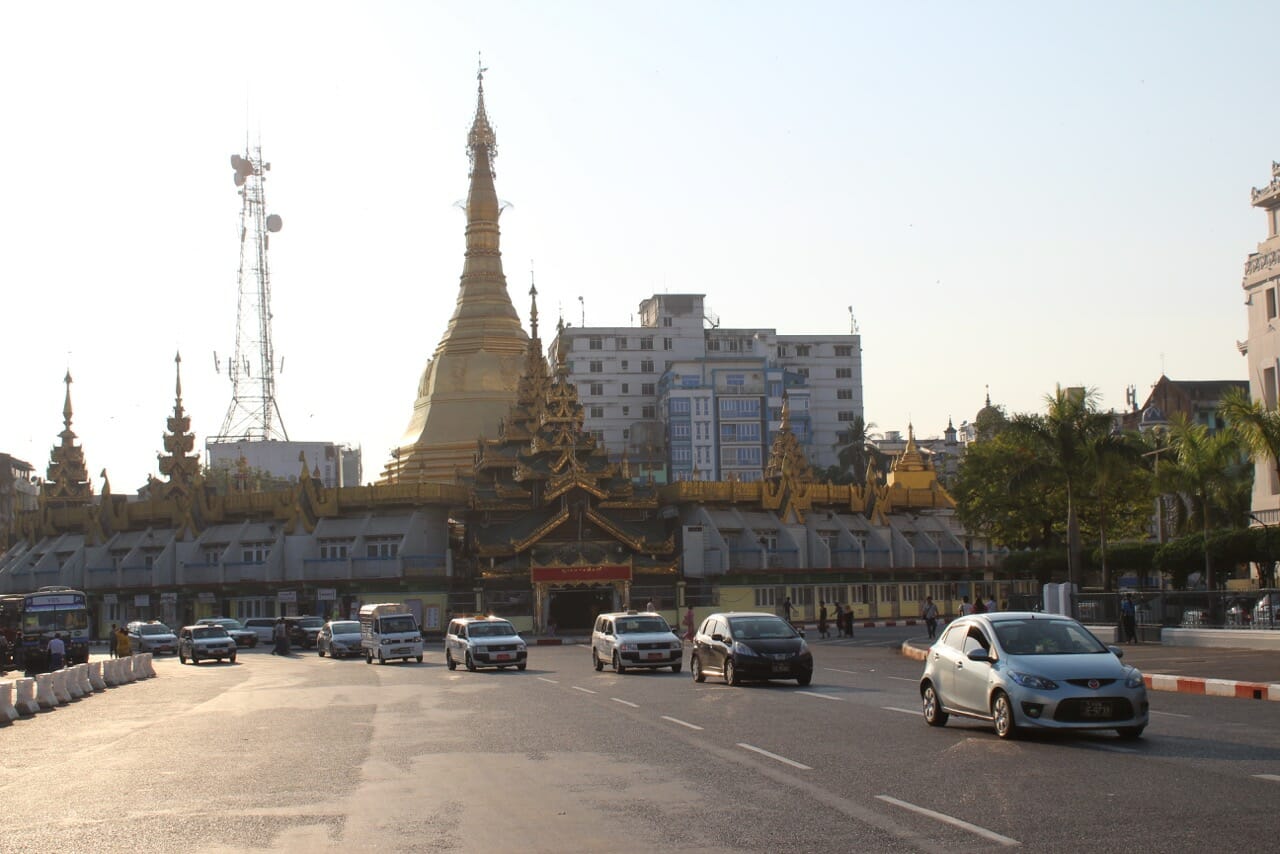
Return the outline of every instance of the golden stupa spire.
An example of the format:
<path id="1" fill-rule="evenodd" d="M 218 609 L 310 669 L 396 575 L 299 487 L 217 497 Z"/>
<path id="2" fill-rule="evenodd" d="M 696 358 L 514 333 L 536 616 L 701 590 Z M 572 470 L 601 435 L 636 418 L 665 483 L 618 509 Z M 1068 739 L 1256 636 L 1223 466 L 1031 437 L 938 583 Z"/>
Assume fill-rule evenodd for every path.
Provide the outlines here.
<path id="1" fill-rule="evenodd" d="M 162 488 L 160 494 L 168 498 L 178 494 L 189 495 L 199 471 L 199 456 L 192 454 L 195 446 L 195 436 L 190 430 L 190 417 L 186 416 L 182 404 L 180 370 L 181 358 L 179 352 L 175 356 L 175 401 L 173 413 L 167 420 L 168 432 L 164 434 L 163 441 L 166 454 L 159 455 L 158 466 L 161 473 L 167 477 L 167 482 Z"/>
<path id="2" fill-rule="evenodd" d="M 64 428 L 59 435 L 61 443 L 52 449 L 46 473 L 46 480 L 42 488 L 48 498 L 61 503 L 85 503 L 92 495 L 92 486 L 89 480 L 83 449 L 75 444 L 76 435 L 71 428 L 73 410 L 70 395 L 71 376 L 68 370 L 64 378 L 66 387 L 63 410 Z"/>
<path id="3" fill-rule="evenodd" d="M 493 161 L 497 153 L 496 137 L 486 112 L 483 84 L 485 66 L 478 65 L 476 109 L 466 142 L 471 163 L 470 186 L 466 203 L 465 256 L 455 309 L 444 333 L 420 378 L 412 419 L 383 472 L 382 482 L 429 481 L 455 482 L 459 468 L 470 468 L 477 437 L 496 437 L 499 424 L 515 400 L 529 340 L 508 292 L 501 262 L 499 220 L 502 208 L 494 186 Z M 406 328 L 403 334 L 415 337 L 423 334 L 418 328 Z"/>

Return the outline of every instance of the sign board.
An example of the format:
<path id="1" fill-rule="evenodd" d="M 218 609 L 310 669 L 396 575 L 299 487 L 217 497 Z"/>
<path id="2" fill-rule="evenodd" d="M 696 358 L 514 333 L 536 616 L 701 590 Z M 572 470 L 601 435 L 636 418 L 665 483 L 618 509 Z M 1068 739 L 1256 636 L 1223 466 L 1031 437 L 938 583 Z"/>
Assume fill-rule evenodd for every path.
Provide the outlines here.
<path id="1" fill-rule="evenodd" d="M 135 594 L 134 599 L 134 603 L 135 607 L 149 607 L 150 603 L 150 594 Z"/>
<path id="2" fill-rule="evenodd" d="M 584 565 L 582 566 L 553 566 L 531 567 L 532 582 L 592 582 L 631 579 L 632 575 L 630 565 Z"/>
<path id="3" fill-rule="evenodd" d="M 317 600 L 322 601 L 336 601 L 337 597 L 336 588 L 318 588 L 316 596 Z"/>
<path id="4" fill-rule="evenodd" d="M 278 602 L 283 603 L 297 603 L 297 591 L 289 590 L 278 591 Z"/>
<path id="5" fill-rule="evenodd" d="M 106 593 L 108 594 L 103 594 L 102 599 L 103 604 L 107 604 L 112 605 L 117 604 L 117 594 L 111 593 Z"/>
<path id="6" fill-rule="evenodd" d="M 423 628 L 428 629 L 436 629 L 440 628 L 440 608 L 437 606 L 428 606 L 425 611 Z"/>
<path id="7" fill-rule="evenodd" d="M 177 603 L 177 592 L 161 592 L 161 603 Z"/>

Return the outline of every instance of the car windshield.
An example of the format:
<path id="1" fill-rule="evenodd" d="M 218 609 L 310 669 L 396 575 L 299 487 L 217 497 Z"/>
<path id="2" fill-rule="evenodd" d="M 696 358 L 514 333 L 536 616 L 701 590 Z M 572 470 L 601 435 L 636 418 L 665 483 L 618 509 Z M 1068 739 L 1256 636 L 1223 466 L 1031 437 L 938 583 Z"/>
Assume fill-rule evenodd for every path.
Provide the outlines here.
<path id="1" fill-rule="evenodd" d="M 779 617 L 764 617 L 730 618 L 729 623 L 734 640 L 793 638 L 798 636 L 792 626 Z"/>
<path id="2" fill-rule="evenodd" d="M 670 625 L 662 617 L 640 617 L 620 619 L 616 621 L 616 630 L 618 634 L 641 633 L 661 633 L 670 632 Z"/>
<path id="3" fill-rule="evenodd" d="M 1079 623 L 1063 620 L 1029 620 L 1000 620 L 993 623 L 1000 647 L 1012 655 L 1048 655 L 1108 653 L 1109 649 Z"/>
<path id="4" fill-rule="evenodd" d="M 171 630 L 166 626 L 161 624 L 155 625 L 144 625 L 140 627 L 139 632 L 142 635 L 161 635 L 172 634 Z"/>
<path id="5" fill-rule="evenodd" d="M 318 617 L 305 617 L 300 619 L 296 622 L 301 626 L 307 628 L 321 628 L 324 621 Z"/>
<path id="6" fill-rule="evenodd" d="M 344 621 L 342 622 L 335 622 L 331 624 L 331 630 L 334 635 L 345 634 L 360 634 L 360 626 L 358 622 L 352 621 Z"/>
<path id="7" fill-rule="evenodd" d="M 489 637 L 510 636 L 516 634 L 513 625 L 507 622 L 488 622 L 484 623 L 475 623 L 470 626 L 467 634 L 471 637 Z"/>
<path id="8" fill-rule="evenodd" d="M 192 629 L 192 636 L 195 638 L 205 639 L 214 638 L 223 638 L 227 637 L 226 631 L 220 626 L 200 626 Z"/>
<path id="9" fill-rule="evenodd" d="M 417 630 L 416 624 L 412 615 L 407 614 L 382 617 L 380 621 L 381 632 L 385 633 L 406 632 L 413 632 Z"/>

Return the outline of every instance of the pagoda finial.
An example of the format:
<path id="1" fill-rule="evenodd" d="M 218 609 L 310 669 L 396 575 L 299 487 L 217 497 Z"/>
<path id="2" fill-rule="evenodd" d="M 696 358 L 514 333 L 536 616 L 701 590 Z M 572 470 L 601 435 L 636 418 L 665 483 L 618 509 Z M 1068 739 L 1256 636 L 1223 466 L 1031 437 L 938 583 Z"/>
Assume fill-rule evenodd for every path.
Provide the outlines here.
<path id="1" fill-rule="evenodd" d="M 537 291 L 531 262 L 531 287 L 529 293 L 531 297 L 531 306 L 530 315 L 531 331 L 530 335 L 531 339 L 538 339 L 538 325 L 537 327 L 538 316 L 536 302 Z"/>
<path id="2" fill-rule="evenodd" d="M 66 387 L 63 412 L 64 418 L 64 427 L 70 429 L 72 414 L 72 408 L 70 394 L 70 386 L 73 381 L 68 369 L 63 380 Z"/>
<path id="3" fill-rule="evenodd" d="M 175 388 L 175 394 L 177 403 L 176 407 L 179 412 L 181 409 L 181 398 L 182 392 L 181 388 L 180 367 L 181 361 L 180 350 L 175 354 L 175 375 L 176 379 Z"/>
<path id="4" fill-rule="evenodd" d="M 986 407 L 991 407 L 991 402 L 989 388 L 989 384 L 985 386 L 986 392 L 985 399 L 985 403 Z"/>
<path id="5" fill-rule="evenodd" d="M 487 169 L 492 177 L 492 161 L 496 154 L 496 135 L 487 117 L 484 101 L 483 82 L 483 75 L 487 69 L 478 61 L 477 79 L 478 83 L 477 104 L 472 126 L 468 135 L 468 154 L 471 159 L 474 171 L 478 150 L 483 150 L 487 156 L 485 161 Z"/>

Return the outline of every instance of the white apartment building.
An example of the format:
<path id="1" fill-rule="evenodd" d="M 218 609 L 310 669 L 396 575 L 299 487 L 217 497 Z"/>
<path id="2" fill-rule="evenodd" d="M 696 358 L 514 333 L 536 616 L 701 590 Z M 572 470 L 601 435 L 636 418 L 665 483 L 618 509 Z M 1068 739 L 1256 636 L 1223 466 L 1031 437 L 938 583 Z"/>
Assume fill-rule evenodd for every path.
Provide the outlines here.
<path id="1" fill-rule="evenodd" d="M 360 448 L 327 442 L 242 440 L 237 441 L 206 442 L 207 462 L 210 469 L 224 468 L 233 470 L 238 467 L 240 459 L 244 458 L 249 469 L 258 470 L 283 480 L 297 480 L 304 459 L 312 476 L 327 488 L 362 485 L 362 457 Z"/>
<path id="2" fill-rule="evenodd" d="M 838 433 L 863 412 L 860 335 L 779 335 L 775 329 L 724 329 L 706 307 L 703 294 L 661 294 L 640 302 L 640 327 L 565 327 L 548 349 L 554 361 L 562 344 L 585 411 L 585 425 L 616 459 L 627 458 L 635 474 L 652 474 L 656 480 L 758 480 L 762 476 L 772 438 L 780 423 L 784 390 L 789 398 L 792 427 L 815 469 L 835 464 Z"/>
<path id="3" fill-rule="evenodd" d="M 1267 220 L 1267 237 L 1246 260 L 1242 284 L 1246 299 L 1249 338 L 1237 345 L 1247 358 L 1247 374 L 1251 399 L 1262 403 L 1269 412 L 1277 409 L 1277 372 L 1280 367 L 1280 322 L 1280 241 L 1280 163 L 1272 162 L 1272 181 L 1265 187 L 1252 189 L 1251 204 L 1265 212 Z M 1275 469 L 1268 460 L 1261 459 L 1256 463 L 1251 507 L 1253 515 L 1271 525 L 1280 524 L 1280 486 Z"/>

